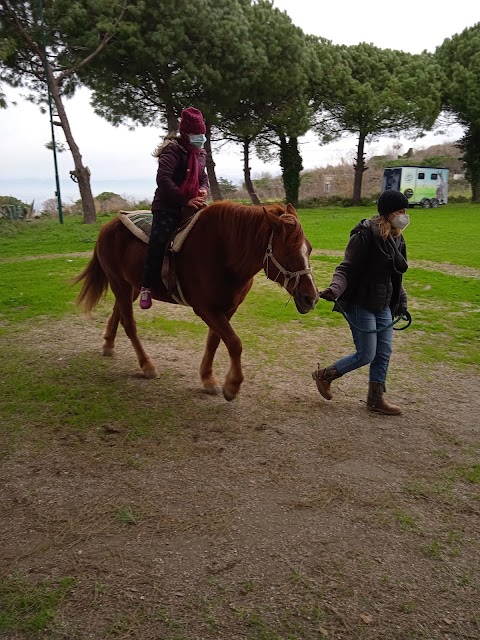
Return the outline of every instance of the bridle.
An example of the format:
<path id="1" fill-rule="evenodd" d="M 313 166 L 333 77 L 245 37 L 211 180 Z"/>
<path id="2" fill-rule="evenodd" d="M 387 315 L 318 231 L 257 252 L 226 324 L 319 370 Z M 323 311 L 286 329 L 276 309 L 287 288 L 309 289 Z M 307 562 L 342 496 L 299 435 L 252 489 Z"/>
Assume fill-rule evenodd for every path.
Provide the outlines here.
<path id="1" fill-rule="evenodd" d="M 284 276 L 284 281 L 281 286 L 286 289 L 289 294 L 287 287 L 289 282 L 293 278 L 295 278 L 295 283 L 292 290 L 292 295 L 299 283 L 300 277 L 304 275 L 312 274 L 312 269 L 309 268 L 293 272 L 285 269 L 276 259 L 273 254 L 272 239 L 273 241 L 273 232 L 272 230 L 263 261 L 264 264 L 266 262 L 265 270 L 268 279 L 268 260 L 270 259 L 274 265 L 275 265 L 279 272 L 273 281 L 276 282 L 280 273 Z"/>

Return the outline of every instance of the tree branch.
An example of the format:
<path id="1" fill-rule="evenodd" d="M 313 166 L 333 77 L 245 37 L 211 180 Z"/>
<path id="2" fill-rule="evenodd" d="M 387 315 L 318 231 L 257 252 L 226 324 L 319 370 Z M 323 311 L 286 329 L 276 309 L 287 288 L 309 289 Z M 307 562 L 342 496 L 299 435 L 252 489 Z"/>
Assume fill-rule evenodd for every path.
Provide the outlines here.
<path id="1" fill-rule="evenodd" d="M 114 21 L 111 33 L 105 34 L 101 42 L 96 49 L 87 56 L 72 67 L 60 73 L 56 78 L 58 83 L 60 84 L 68 77 L 72 75 L 91 61 L 98 53 L 104 49 L 113 36 L 115 28 L 121 21 L 125 12 L 129 0 L 124 0 L 124 2 L 119 16 Z"/>
<path id="2" fill-rule="evenodd" d="M 44 53 L 41 47 L 33 40 L 14 10 L 8 0 L 0 0 L 0 6 L 2 6 L 7 14 L 10 16 L 15 24 L 17 30 L 27 43 L 29 47 L 45 64 Z"/>

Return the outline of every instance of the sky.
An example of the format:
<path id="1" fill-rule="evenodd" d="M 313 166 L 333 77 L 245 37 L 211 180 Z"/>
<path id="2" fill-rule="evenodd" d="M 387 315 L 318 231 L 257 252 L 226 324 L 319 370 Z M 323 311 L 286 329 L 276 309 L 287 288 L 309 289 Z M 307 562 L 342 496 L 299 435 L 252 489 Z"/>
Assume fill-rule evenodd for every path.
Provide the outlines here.
<path id="1" fill-rule="evenodd" d="M 376 0 L 339 0 L 329 3 L 312 0 L 274 0 L 274 6 L 287 13 L 294 23 L 306 33 L 324 37 L 336 44 L 351 45 L 366 41 L 380 47 L 419 53 L 425 50 L 433 52 L 444 40 L 480 21 L 480 3 L 465 0 L 428 2 L 415 0 L 404 0 L 392 3 Z M 156 162 L 151 153 L 165 133 L 154 127 L 138 127 L 132 132 L 126 127 L 114 127 L 94 113 L 89 103 L 90 93 L 82 88 L 72 99 L 65 101 L 66 110 L 74 136 L 82 154 L 84 163 L 91 169 L 93 195 L 110 190 L 131 199 L 151 200 L 155 187 Z M 10 105 L 8 109 L 0 111 L 0 195 L 12 195 L 27 203 L 35 200 L 36 210 L 47 199 L 55 196 L 55 180 L 53 154 L 44 147 L 51 139 L 49 118 L 35 106 L 22 99 L 20 91 L 4 87 Z M 311 169 L 353 159 L 357 140 L 352 137 L 321 147 L 313 134 L 309 133 L 300 139 L 304 168 Z M 418 141 L 383 139 L 366 146 L 367 156 L 379 155 L 392 148 L 393 142 L 401 142 L 403 152 L 410 147 L 420 148 L 457 140 L 461 134 L 461 128 L 452 124 L 443 136 L 430 134 Z M 218 149 L 214 156 L 217 175 L 238 184 L 242 183 L 242 163 L 241 148 L 232 145 Z M 67 204 L 79 198 L 78 187 L 68 178 L 74 162 L 69 152 L 58 154 L 62 201 Z M 277 162 L 266 164 L 252 157 L 251 165 L 253 178 L 263 174 L 280 175 L 280 169 Z M 56 127 L 57 143 L 63 140 L 63 132 Z"/>

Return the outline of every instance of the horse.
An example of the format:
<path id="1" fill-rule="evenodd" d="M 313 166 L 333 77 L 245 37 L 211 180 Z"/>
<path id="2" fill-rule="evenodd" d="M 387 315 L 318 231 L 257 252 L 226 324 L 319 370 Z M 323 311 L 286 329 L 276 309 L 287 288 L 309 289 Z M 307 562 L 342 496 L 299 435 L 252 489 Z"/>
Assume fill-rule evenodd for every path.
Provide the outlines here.
<path id="1" fill-rule="evenodd" d="M 176 259 L 176 273 L 186 302 L 208 327 L 205 350 L 200 366 L 200 377 L 205 391 L 211 395 L 223 393 L 224 398 L 229 401 L 236 397 L 244 379 L 241 360 L 242 343 L 229 322 L 252 286 L 254 277 L 263 268 L 267 277 L 284 287 L 293 298 L 298 311 L 303 314 L 313 310 L 318 300 L 318 291 L 313 277 L 309 259 L 313 247 L 306 238 L 294 207 L 290 205 L 248 206 L 227 201 L 217 201 L 201 210 Z M 138 336 L 133 311 L 133 304 L 139 295 L 148 244 L 132 234 L 117 216 L 101 228 L 91 260 L 73 283 L 83 283 L 76 302 L 90 312 L 110 288 L 116 299 L 104 334 L 103 355 L 108 356 L 114 355 L 115 337 L 120 322 L 132 344 L 145 378 L 158 377 L 157 368 L 145 351 Z M 213 371 L 213 362 L 220 340 L 224 342 L 230 358 L 230 366 L 221 387 Z M 165 287 L 159 274 L 152 291 L 152 298 L 169 303 L 176 303 Z"/>

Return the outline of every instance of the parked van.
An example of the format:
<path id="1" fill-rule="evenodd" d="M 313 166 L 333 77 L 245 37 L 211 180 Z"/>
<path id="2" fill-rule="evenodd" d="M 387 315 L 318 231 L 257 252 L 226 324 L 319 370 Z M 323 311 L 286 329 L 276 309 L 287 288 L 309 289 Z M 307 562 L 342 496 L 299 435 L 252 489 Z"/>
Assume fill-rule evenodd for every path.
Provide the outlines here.
<path id="1" fill-rule="evenodd" d="M 406 166 L 404 167 L 395 167 L 385 168 L 382 183 L 382 192 L 387 189 L 392 189 L 401 191 L 408 198 L 410 207 L 417 205 L 425 208 L 435 208 L 442 204 L 447 204 L 448 200 L 448 176 L 449 170 L 446 168 L 423 167 L 419 166 Z"/>

